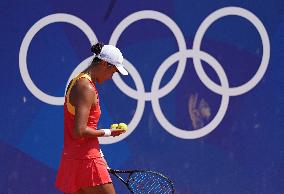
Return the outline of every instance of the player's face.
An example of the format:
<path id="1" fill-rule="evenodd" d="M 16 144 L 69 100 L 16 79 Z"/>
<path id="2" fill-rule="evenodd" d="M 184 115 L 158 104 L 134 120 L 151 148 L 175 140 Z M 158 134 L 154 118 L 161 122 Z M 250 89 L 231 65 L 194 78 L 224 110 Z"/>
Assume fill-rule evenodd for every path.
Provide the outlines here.
<path id="1" fill-rule="evenodd" d="M 112 75 L 117 72 L 118 72 L 117 68 L 113 65 L 109 63 L 104 61 L 104 63 L 103 61 L 101 65 L 100 68 L 101 66 L 101 71 L 99 79 L 97 80 L 100 84 L 101 83 L 112 78 Z"/>

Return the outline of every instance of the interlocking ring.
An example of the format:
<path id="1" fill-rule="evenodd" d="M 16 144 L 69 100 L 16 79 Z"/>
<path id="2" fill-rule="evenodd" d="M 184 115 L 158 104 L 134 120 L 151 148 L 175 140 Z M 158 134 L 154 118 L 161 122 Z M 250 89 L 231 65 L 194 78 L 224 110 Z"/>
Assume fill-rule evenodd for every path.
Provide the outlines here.
<path id="1" fill-rule="evenodd" d="M 235 96 L 243 94 L 254 88 L 262 78 L 265 73 L 268 66 L 270 55 L 270 43 L 268 35 L 266 30 L 264 26 L 260 20 L 252 13 L 242 8 L 234 7 L 229 7 L 221 9 L 214 12 L 207 17 L 202 23 L 197 31 L 193 44 L 193 50 L 199 51 L 202 39 L 209 26 L 217 20 L 225 16 L 233 15 L 240 16 L 248 20 L 255 26 L 257 30 L 260 35 L 263 47 L 263 54 L 262 58 L 261 63 L 255 75 L 246 83 L 241 86 L 236 87 L 228 88 L 228 92 L 218 85 L 211 80 L 206 74 L 201 64 L 198 54 L 193 56 L 193 60 L 195 69 L 200 79 L 205 86 L 212 91 L 219 94 L 227 93 L 231 96 Z"/>
<path id="2" fill-rule="evenodd" d="M 243 94 L 255 87 L 257 83 L 261 80 L 266 71 L 269 62 L 270 52 L 270 44 L 267 32 L 261 21 L 251 12 L 245 9 L 237 7 L 227 7 L 218 10 L 209 15 L 202 23 L 198 29 L 193 44 L 193 49 L 187 49 L 184 37 L 181 31 L 174 21 L 166 15 L 157 11 L 147 10 L 136 12 L 128 16 L 118 24 L 111 36 L 109 44 L 116 45 L 123 31 L 131 24 L 143 19 L 151 19 L 159 21 L 168 27 L 174 35 L 177 41 L 179 51 L 171 55 L 161 64 L 152 81 L 151 92 L 145 92 L 143 81 L 139 73 L 133 65 L 126 58 L 124 64 L 133 78 L 137 91 L 130 87 L 122 80 L 120 76 L 115 74 L 113 77 L 114 82 L 119 89 L 128 96 L 137 100 L 137 104 L 136 111 L 132 119 L 129 123 L 129 128 L 128 132 L 120 136 L 113 138 L 100 138 L 100 143 L 105 144 L 109 144 L 121 141 L 133 132 L 139 123 L 142 117 L 146 101 L 151 101 L 154 113 L 161 126 L 171 134 L 182 139 L 194 139 L 202 137 L 213 131 L 221 122 L 226 112 L 229 102 L 229 97 Z M 234 15 L 243 17 L 252 23 L 256 28 L 261 37 L 263 48 L 263 54 L 261 64 L 253 78 L 241 86 L 230 88 L 228 80 L 223 68 L 217 60 L 212 56 L 200 50 L 202 39 L 209 26 L 219 19 L 229 15 Z M 214 118 L 205 126 L 196 130 L 188 130 L 180 129 L 170 123 L 164 115 L 159 104 L 159 99 L 171 92 L 179 82 L 185 69 L 187 58 L 192 58 L 196 72 L 201 81 L 207 88 L 216 93 L 221 95 L 222 97 L 219 109 Z M 64 97 L 55 97 L 44 93 L 39 89 L 35 85 L 31 79 L 28 72 L 26 60 L 28 48 L 32 39 L 39 30 L 49 24 L 56 22 L 65 22 L 73 24 L 83 31 L 91 42 L 97 39 L 94 33 L 88 25 L 80 19 L 72 15 L 66 14 L 54 14 L 43 18 L 33 25 L 26 35 L 21 45 L 19 57 L 19 65 L 21 74 L 24 82 L 33 95 L 44 102 L 53 105 L 63 105 Z M 201 64 L 201 60 L 207 62 L 216 72 L 220 79 L 221 85 L 214 83 L 206 74 Z M 159 88 L 163 76 L 168 69 L 178 60 L 178 67 L 172 79 L 163 87 Z M 87 67 L 92 59 L 92 55 L 79 64 L 72 73 L 67 83 L 76 75 Z"/>
<path id="3" fill-rule="evenodd" d="M 61 22 L 69 23 L 72 24 L 82 30 L 84 34 L 88 37 L 89 40 L 96 40 L 97 42 L 97 38 L 93 31 L 84 21 L 77 17 L 69 14 L 57 13 L 59 14 L 53 14 L 45 17 L 41 19 L 32 26 L 27 33 L 24 38 L 21 45 L 19 53 L 19 65 L 20 73 L 25 84 L 32 94 L 40 100 L 48 104 L 55 105 L 63 105 L 64 103 L 64 97 L 55 97 L 47 94 L 42 91 L 35 85 L 30 76 L 29 73 L 27 65 L 27 55 L 28 49 L 33 38 L 37 33 L 40 30 L 44 27 L 52 23 Z"/>

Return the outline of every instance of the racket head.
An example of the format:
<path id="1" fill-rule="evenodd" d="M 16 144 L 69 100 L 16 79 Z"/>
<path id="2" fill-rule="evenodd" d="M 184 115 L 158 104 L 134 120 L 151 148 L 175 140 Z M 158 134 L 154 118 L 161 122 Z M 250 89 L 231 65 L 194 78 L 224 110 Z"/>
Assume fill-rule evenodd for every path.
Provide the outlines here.
<path id="1" fill-rule="evenodd" d="M 122 173 L 129 173 L 127 180 L 125 181 L 129 190 L 133 193 L 142 194 L 146 193 L 153 194 L 171 194 L 175 191 L 173 182 L 167 177 L 164 175 L 160 173 L 154 171 L 146 170 L 117 170 L 109 169 L 110 172 L 113 173 L 117 174 Z"/>

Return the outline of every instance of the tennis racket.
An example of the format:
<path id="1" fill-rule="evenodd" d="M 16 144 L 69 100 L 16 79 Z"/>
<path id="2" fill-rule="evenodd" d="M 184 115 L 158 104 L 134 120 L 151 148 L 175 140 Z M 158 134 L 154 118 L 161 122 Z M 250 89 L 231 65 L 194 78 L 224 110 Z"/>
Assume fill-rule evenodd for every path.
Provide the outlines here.
<path id="1" fill-rule="evenodd" d="M 173 194 L 175 190 L 174 187 L 173 182 L 167 177 L 157 172 L 145 170 L 120 170 L 108 169 L 108 171 L 120 180 L 129 190 L 132 194 Z M 122 178 L 122 177 L 126 177 L 127 178 Z"/>

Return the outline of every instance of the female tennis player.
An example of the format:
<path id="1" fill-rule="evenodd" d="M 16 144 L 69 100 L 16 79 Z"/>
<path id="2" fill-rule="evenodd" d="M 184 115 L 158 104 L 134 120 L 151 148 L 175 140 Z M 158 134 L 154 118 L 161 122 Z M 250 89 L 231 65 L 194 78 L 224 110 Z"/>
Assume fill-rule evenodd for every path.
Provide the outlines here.
<path id="1" fill-rule="evenodd" d="M 97 125 L 100 117 L 101 112 L 98 92 L 96 88 L 96 83 L 102 83 L 111 78 L 114 73 L 118 72 L 124 75 L 128 74 L 122 63 L 123 57 L 119 49 L 111 45 L 104 45 L 98 43 L 92 46 L 92 51 L 95 56 L 90 66 L 71 81 L 66 91 L 64 107 L 64 146 L 55 184 L 58 189 L 66 194 L 116 194 L 113 185 L 107 169 L 107 165 L 100 150 L 98 137 L 118 136 L 126 131 L 122 129 L 97 129 Z"/>

